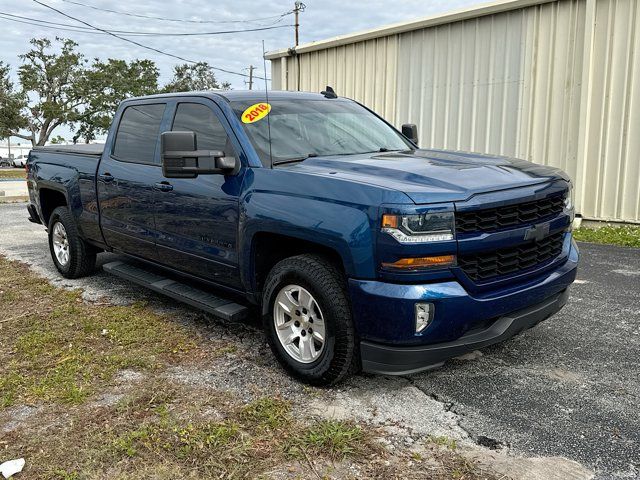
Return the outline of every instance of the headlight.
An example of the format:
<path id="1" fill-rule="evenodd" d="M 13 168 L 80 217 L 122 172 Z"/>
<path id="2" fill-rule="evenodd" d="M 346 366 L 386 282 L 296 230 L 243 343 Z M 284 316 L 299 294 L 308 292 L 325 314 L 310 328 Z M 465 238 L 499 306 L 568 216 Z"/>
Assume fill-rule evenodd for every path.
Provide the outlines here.
<path id="1" fill-rule="evenodd" d="M 384 214 L 382 220 L 382 231 L 389 234 L 401 243 L 418 243 L 444 241 L 449 241 L 454 239 L 455 225 L 454 212 L 440 212 L 415 215 L 398 215 Z"/>
<path id="2" fill-rule="evenodd" d="M 575 213 L 574 194 L 573 185 L 569 183 L 569 188 L 564 199 L 564 208 L 568 211 L 570 218 L 570 223 L 566 231 L 573 231 L 573 224 L 575 217 Z"/>
<path id="3" fill-rule="evenodd" d="M 564 207 L 569 210 L 573 210 L 574 208 L 574 194 L 573 185 L 569 183 L 569 188 L 566 195 L 564 199 Z"/>

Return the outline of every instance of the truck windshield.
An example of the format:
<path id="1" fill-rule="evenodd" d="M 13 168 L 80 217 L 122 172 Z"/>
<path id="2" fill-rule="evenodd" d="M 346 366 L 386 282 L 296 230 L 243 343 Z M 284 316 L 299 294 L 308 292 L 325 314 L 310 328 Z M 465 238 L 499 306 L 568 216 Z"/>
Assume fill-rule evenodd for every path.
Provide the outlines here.
<path id="1" fill-rule="evenodd" d="M 257 111 L 255 101 L 232 101 L 231 106 L 243 125 L 264 166 L 270 165 L 268 121 L 270 125 L 271 135 L 271 152 L 274 164 L 297 161 L 316 156 L 350 155 L 383 151 L 407 150 L 415 148 L 396 131 L 379 118 L 355 102 L 344 100 L 308 100 L 273 100 L 268 103 L 271 107 L 267 119 L 264 113 L 266 102 L 261 103 Z"/>

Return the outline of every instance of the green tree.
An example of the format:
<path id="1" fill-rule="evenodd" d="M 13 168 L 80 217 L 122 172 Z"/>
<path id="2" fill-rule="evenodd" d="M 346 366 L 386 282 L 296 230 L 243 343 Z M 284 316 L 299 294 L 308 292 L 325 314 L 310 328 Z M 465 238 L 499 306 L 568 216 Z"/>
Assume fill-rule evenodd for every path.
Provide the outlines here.
<path id="1" fill-rule="evenodd" d="M 163 87 L 163 92 L 203 91 L 221 89 L 225 90 L 230 89 L 231 85 L 228 82 L 218 83 L 212 68 L 207 62 L 199 62 L 194 64 L 183 64 L 174 66 L 174 75 L 170 82 Z"/>
<path id="2" fill-rule="evenodd" d="M 70 39 L 55 38 L 59 48 L 59 52 L 52 52 L 53 46 L 49 39 L 34 39 L 30 41 L 33 49 L 19 57 L 24 61 L 18 72 L 23 98 L 33 99 L 21 111 L 26 123 L 13 128 L 11 134 L 31 141 L 33 146 L 44 145 L 56 127 L 76 121 L 80 113 L 80 108 L 84 102 L 83 94 L 77 87 L 85 72 L 85 61 L 82 54 L 76 51 L 77 44 Z M 21 133 L 26 129 L 29 133 Z"/>
<path id="3" fill-rule="evenodd" d="M 91 67 L 86 70 L 84 78 L 79 81 L 78 88 L 86 100 L 82 112 L 78 117 L 75 127 L 74 142 L 81 138 L 88 142 L 95 139 L 97 135 L 107 132 L 114 114 L 120 102 L 129 97 L 147 95 L 158 92 L 158 70 L 154 62 L 149 60 L 135 60 L 129 63 L 123 60 L 109 59 L 105 62 L 95 59 Z"/>
<path id="4" fill-rule="evenodd" d="M 28 123 L 26 118 L 23 114 L 23 110 L 26 106 L 26 99 L 22 93 L 14 90 L 14 85 L 10 78 L 10 67 L 0 61 L 0 138 L 8 137 L 19 130 L 27 127 Z"/>
<path id="5" fill-rule="evenodd" d="M 53 144 L 62 144 L 66 142 L 66 139 L 60 135 L 57 135 L 57 136 L 50 139 L 50 143 Z"/>

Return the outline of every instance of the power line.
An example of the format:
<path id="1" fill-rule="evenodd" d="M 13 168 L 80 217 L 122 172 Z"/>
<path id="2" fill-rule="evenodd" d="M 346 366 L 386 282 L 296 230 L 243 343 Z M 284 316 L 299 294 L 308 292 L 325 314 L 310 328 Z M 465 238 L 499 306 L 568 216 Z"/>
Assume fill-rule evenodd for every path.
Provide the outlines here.
<path id="1" fill-rule="evenodd" d="M 184 57 L 163 51 L 153 47 L 142 44 L 136 41 L 119 35 L 112 32 L 93 25 L 85 21 L 72 16 L 56 8 L 46 4 L 38 0 L 33 0 L 34 2 L 70 19 L 83 24 L 93 29 L 100 31 L 116 38 L 135 45 L 142 48 L 192 64 L 201 63 L 196 61 L 188 59 Z M 245 77 L 249 77 L 246 74 L 239 72 L 232 71 L 217 67 L 210 66 L 212 69 L 230 74 Z M 269 80 L 265 77 L 255 77 L 260 79 Z"/>
<path id="2" fill-rule="evenodd" d="M 186 23 L 205 23 L 214 24 L 237 23 L 248 23 L 257 21 L 261 21 L 284 17 L 293 13 L 293 11 L 289 11 L 282 14 L 259 18 L 240 20 L 221 20 L 217 21 L 209 20 L 202 20 L 180 19 L 171 18 L 132 13 L 99 7 L 74 0 L 62 0 L 64 2 L 93 9 L 99 11 L 134 17 L 166 21 Z"/>
<path id="3" fill-rule="evenodd" d="M 79 33 L 94 34 L 103 35 L 103 33 L 98 31 L 84 30 L 60 27 L 51 25 L 42 24 L 24 20 L 20 20 L 12 18 L 5 17 L 0 13 L 0 18 L 10 21 L 18 23 L 36 26 L 43 28 L 47 28 L 52 29 L 59 31 L 66 31 Z"/>
<path id="4" fill-rule="evenodd" d="M 121 34 L 125 36 L 210 36 L 236 33 L 261 31 L 275 29 L 286 28 L 294 25 L 277 25 L 279 26 L 260 27 L 245 29 L 221 31 L 201 32 L 146 32 L 122 30 L 110 30 L 111 32 Z M 38 25 L 40 23 L 73 28 L 80 32 L 101 33 L 93 31 L 91 28 L 78 26 L 66 23 L 54 22 L 2 12 L 0 12 L 0 17 L 10 20 L 15 19 L 27 20 L 31 22 L 40 22 L 34 25 Z"/>

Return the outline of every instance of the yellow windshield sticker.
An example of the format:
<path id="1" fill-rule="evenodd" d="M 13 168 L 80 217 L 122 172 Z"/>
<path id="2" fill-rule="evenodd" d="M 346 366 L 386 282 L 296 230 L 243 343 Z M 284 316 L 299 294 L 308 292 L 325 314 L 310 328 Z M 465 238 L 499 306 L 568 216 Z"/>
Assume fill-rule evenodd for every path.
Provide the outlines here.
<path id="1" fill-rule="evenodd" d="M 265 102 L 260 102 L 262 103 L 257 103 L 250 106 L 244 111 L 241 118 L 243 123 L 254 123 L 262 119 L 268 115 L 271 109 L 271 105 Z"/>

